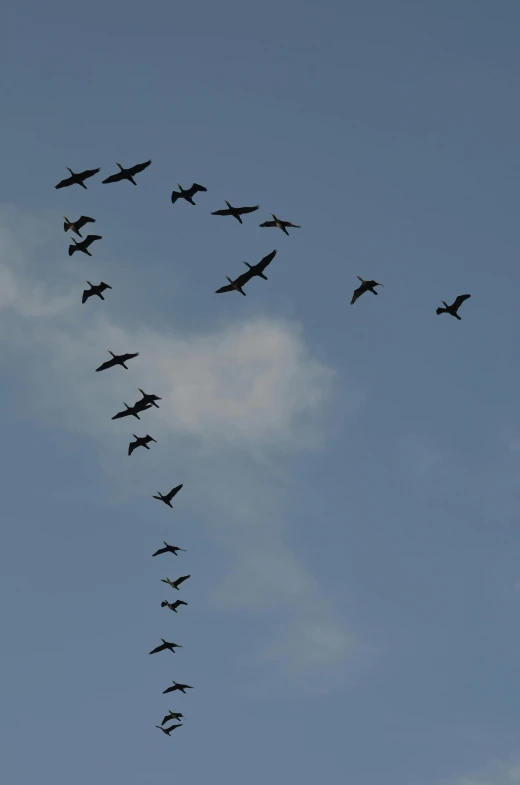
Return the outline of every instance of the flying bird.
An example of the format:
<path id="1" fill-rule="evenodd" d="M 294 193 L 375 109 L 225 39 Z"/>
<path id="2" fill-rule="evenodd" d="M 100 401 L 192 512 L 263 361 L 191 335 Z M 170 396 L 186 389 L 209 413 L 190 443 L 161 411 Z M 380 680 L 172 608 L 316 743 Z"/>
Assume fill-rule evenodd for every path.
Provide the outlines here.
<path id="1" fill-rule="evenodd" d="M 116 355 L 110 350 L 107 352 L 112 355 L 112 359 L 105 362 L 96 369 L 96 373 L 110 368 L 119 365 L 126 369 L 129 369 L 125 363 L 139 355 L 139 353 L 128 353 L 120 355 Z"/>
<path id="2" fill-rule="evenodd" d="M 94 285 L 87 281 L 87 282 L 91 288 L 83 291 L 82 300 L 83 305 L 91 296 L 97 295 L 100 299 L 104 300 L 103 293 L 106 289 L 112 289 L 112 287 L 104 282 L 102 282 L 98 285 Z"/>
<path id="3" fill-rule="evenodd" d="M 175 691 L 181 691 L 184 695 L 186 689 L 192 689 L 191 685 L 177 683 L 174 681 L 172 681 L 172 686 L 169 687 L 165 690 L 164 690 L 162 694 L 166 694 Z"/>
<path id="4" fill-rule="evenodd" d="M 152 405 L 156 408 L 160 408 L 155 401 L 162 400 L 159 396 L 152 394 L 147 394 L 140 388 L 137 390 L 142 394 L 142 398 L 134 405 L 139 408 L 143 407 L 148 404 Z"/>
<path id="5" fill-rule="evenodd" d="M 133 178 L 136 174 L 141 172 L 151 164 L 151 160 L 125 169 L 120 163 L 115 164 L 119 167 L 120 171 L 110 176 L 101 182 L 104 184 L 127 180 L 136 185 L 136 183 Z"/>
<path id="6" fill-rule="evenodd" d="M 165 728 L 161 726 L 156 726 L 154 727 L 158 728 L 164 733 L 169 736 L 172 731 L 179 727 L 182 727 L 182 724 L 178 723 L 180 724 L 174 724 L 169 727 Z"/>
<path id="7" fill-rule="evenodd" d="M 195 202 L 193 200 L 194 195 L 198 192 L 205 192 L 208 190 L 205 187 L 194 182 L 191 187 L 185 190 L 184 190 L 180 184 L 177 184 L 179 191 L 172 191 L 171 200 L 174 205 L 178 199 L 183 198 L 191 204 L 195 206 Z"/>
<path id="8" fill-rule="evenodd" d="M 171 720 L 177 720 L 184 719 L 184 715 L 182 713 L 178 712 L 172 712 L 170 709 L 169 712 L 163 719 L 161 723 L 161 725 L 163 725 L 167 722 Z"/>
<path id="9" fill-rule="evenodd" d="M 260 223 L 260 227 L 275 227 L 280 228 L 288 237 L 287 227 L 292 228 L 301 228 L 301 226 L 293 224 L 287 221 L 283 221 L 279 219 L 273 214 L 272 215 L 273 221 L 267 221 L 261 224 Z"/>
<path id="10" fill-rule="evenodd" d="M 95 219 L 82 215 L 79 219 L 75 221 L 71 221 L 64 215 L 64 231 L 66 232 L 70 229 L 81 238 L 82 236 L 80 231 L 83 226 L 91 222 L 95 222 Z"/>
<path id="11" fill-rule="evenodd" d="M 93 169 L 89 170 L 85 170 L 80 173 L 75 173 L 68 167 L 65 168 L 70 172 L 70 176 L 64 179 L 58 183 L 54 188 L 59 189 L 70 186 L 74 184 L 77 184 L 81 186 L 85 189 L 88 189 L 83 181 L 97 174 L 100 170 L 100 168 Z"/>
<path id="12" fill-rule="evenodd" d="M 277 250 L 273 250 L 271 253 L 266 256 L 259 262 L 255 265 L 251 265 L 247 262 L 243 262 L 249 269 L 249 276 L 248 280 L 253 277 L 258 276 L 264 279 L 264 280 L 268 280 L 264 273 L 265 268 L 269 265 L 274 258 L 277 253 Z"/>
<path id="13" fill-rule="evenodd" d="M 171 610 L 177 613 L 177 608 L 182 605 L 188 605 L 188 603 L 184 601 L 180 600 L 176 600 L 174 603 L 170 603 L 167 601 L 162 601 L 161 603 L 161 607 L 167 607 Z"/>
<path id="14" fill-rule="evenodd" d="M 463 295 L 459 295 L 451 305 L 449 305 L 444 301 L 442 301 L 444 308 L 437 308 L 436 311 L 437 315 L 444 313 L 448 313 L 457 319 L 461 321 L 461 317 L 458 314 L 458 310 L 463 302 L 472 296 L 469 294 L 465 294 Z"/>
<path id="15" fill-rule="evenodd" d="M 173 588 L 179 590 L 179 587 L 181 583 L 182 583 L 191 577 L 191 575 L 186 575 L 180 577 L 174 581 L 173 582 L 169 579 L 168 578 L 164 579 L 161 579 L 161 581 L 166 583 L 169 585 Z"/>
<path id="16" fill-rule="evenodd" d="M 168 650 L 175 654 L 175 648 L 182 647 L 182 646 L 175 643 L 168 642 L 161 638 L 162 644 L 158 646 L 148 653 L 153 654 Z"/>
<path id="17" fill-rule="evenodd" d="M 247 272 L 243 273 L 234 280 L 234 281 L 226 275 L 226 278 L 229 282 L 229 284 L 221 287 L 214 293 L 221 293 L 233 291 L 239 291 L 244 297 L 246 294 L 243 290 L 243 286 L 250 280 L 252 276 L 249 270 Z"/>
<path id="18" fill-rule="evenodd" d="M 355 276 L 361 281 L 361 285 L 354 291 L 351 303 L 352 305 L 365 291 L 371 291 L 375 295 L 379 294 L 375 289 L 376 286 L 384 286 L 374 280 L 364 280 L 359 276 Z"/>
<path id="19" fill-rule="evenodd" d="M 111 418 L 112 420 L 119 419 L 128 416 L 133 416 L 140 420 L 139 413 L 146 409 L 151 408 L 151 404 L 146 406 L 141 409 L 137 409 L 135 405 L 131 407 L 123 401 L 125 408 L 126 406 L 125 410 L 119 412 Z"/>
<path id="20" fill-rule="evenodd" d="M 97 240 L 102 239 L 102 236 L 94 235 L 89 235 L 80 242 L 79 242 L 74 238 L 71 239 L 74 244 L 69 245 L 68 254 L 71 257 L 76 251 L 80 251 L 84 253 L 89 256 L 92 256 L 88 249 L 91 244 Z"/>
<path id="21" fill-rule="evenodd" d="M 154 557 L 166 553 L 172 553 L 173 555 L 177 555 L 177 552 L 180 551 L 185 552 L 185 549 L 180 548 L 176 546 L 171 546 L 165 541 L 163 541 L 165 547 L 158 549 L 152 556 Z"/>
<path id="22" fill-rule="evenodd" d="M 162 501 L 169 506 L 172 507 L 171 501 L 175 496 L 182 488 L 184 484 L 180 484 L 172 489 L 169 493 L 163 496 L 159 491 L 158 495 L 154 495 L 153 498 L 157 499 Z"/>
<path id="23" fill-rule="evenodd" d="M 157 442 L 154 438 L 148 435 L 141 437 L 137 437 L 134 433 L 133 435 L 136 441 L 129 444 L 128 455 L 130 456 L 134 450 L 138 447 L 144 447 L 149 450 L 148 444 L 151 442 Z"/>
<path id="24" fill-rule="evenodd" d="M 227 209 L 223 209 L 215 211 L 211 213 L 212 215 L 223 216 L 227 216 L 231 215 L 242 224 L 243 222 L 241 218 L 242 215 L 251 213 L 259 209 L 259 205 L 255 206 L 245 207 L 233 207 L 226 199 Z"/>

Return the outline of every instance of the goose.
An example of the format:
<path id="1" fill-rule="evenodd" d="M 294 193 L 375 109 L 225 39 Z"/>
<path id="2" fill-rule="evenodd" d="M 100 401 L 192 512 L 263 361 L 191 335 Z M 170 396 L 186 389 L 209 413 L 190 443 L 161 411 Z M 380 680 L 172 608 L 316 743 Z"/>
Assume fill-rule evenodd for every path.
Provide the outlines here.
<path id="1" fill-rule="evenodd" d="M 128 353 L 120 355 L 115 355 L 111 350 L 107 350 L 110 355 L 111 355 L 112 359 L 106 361 L 96 369 L 96 373 L 119 365 L 125 369 L 129 369 L 125 363 L 134 358 L 140 355 L 137 353 Z"/>
<path id="2" fill-rule="evenodd" d="M 182 488 L 184 484 L 180 484 L 172 489 L 169 493 L 163 496 L 159 491 L 158 495 L 154 495 L 153 498 L 157 499 L 162 501 L 169 506 L 172 507 L 171 501 L 175 496 Z"/>
<path id="3" fill-rule="evenodd" d="M 362 283 L 354 292 L 352 297 L 351 304 L 354 304 L 357 299 L 366 291 L 371 291 L 375 295 L 379 294 L 375 290 L 375 286 L 384 286 L 374 280 L 363 280 L 360 276 L 356 276 Z"/>
<path id="4" fill-rule="evenodd" d="M 261 227 L 275 227 L 280 228 L 288 237 L 287 227 L 292 228 L 301 228 L 301 226 L 293 224 L 291 222 L 279 220 L 275 215 L 276 214 L 272 214 L 273 221 L 267 221 L 259 225 Z"/>
<path id="5" fill-rule="evenodd" d="M 259 205 L 255 206 L 245 207 L 234 207 L 226 200 L 227 209 L 217 210 L 211 213 L 212 215 L 223 216 L 233 216 L 239 223 L 243 224 L 241 217 L 242 215 L 251 213 L 256 211 L 259 209 Z"/>
<path id="6" fill-rule="evenodd" d="M 168 578 L 164 579 L 161 579 L 161 581 L 166 583 L 176 590 L 179 590 L 179 587 L 181 583 L 182 583 L 191 577 L 191 575 L 186 575 L 180 577 L 174 581 L 173 582 L 169 579 Z"/>
<path id="7" fill-rule="evenodd" d="M 83 226 L 91 222 L 95 222 L 95 219 L 91 218 L 87 216 L 81 215 L 79 219 L 75 221 L 71 221 L 64 215 L 64 231 L 66 232 L 70 229 L 81 238 L 82 236 L 80 231 Z"/>
<path id="8" fill-rule="evenodd" d="M 168 642 L 161 638 L 162 644 L 158 646 L 149 652 L 150 655 L 164 651 L 168 650 L 174 653 L 176 648 L 183 647 L 175 643 Z"/>
<path id="9" fill-rule="evenodd" d="M 463 295 L 459 295 L 451 305 L 449 305 L 444 301 L 442 301 L 444 308 L 437 308 L 436 311 L 437 315 L 444 313 L 448 313 L 457 319 L 461 321 L 461 317 L 458 314 L 458 310 L 463 302 L 472 296 L 469 294 L 465 294 Z"/>
<path id="10" fill-rule="evenodd" d="M 172 553 L 173 555 L 177 555 L 177 552 L 182 551 L 180 552 L 185 552 L 185 549 L 179 548 L 181 547 L 173 546 L 169 545 L 166 541 L 163 541 L 165 547 L 159 549 L 151 556 L 154 557 L 166 553 Z"/>
<path id="11" fill-rule="evenodd" d="M 205 187 L 194 182 L 191 187 L 185 190 L 183 189 L 181 185 L 177 183 L 178 191 L 172 191 L 171 200 L 173 205 L 178 199 L 183 198 L 191 204 L 195 206 L 195 202 L 193 200 L 194 195 L 198 192 L 205 192 L 208 190 Z"/>
<path id="12" fill-rule="evenodd" d="M 172 686 L 168 687 L 167 689 L 163 691 L 163 695 L 174 691 L 181 691 L 184 695 L 186 689 L 192 689 L 194 688 L 189 685 L 185 684 L 177 683 L 174 681 L 172 681 Z"/>
<path id="13" fill-rule="evenodd" d="M 152 161 L 148 160 L 147 162 L 141 163 L 129 168 L 125 169 L 120 163 L 116 163 L 120 170 L 120 171 L 103 180 L 102 183 L 105 184 L 126 180 L 130 181 L 132 184 L 137 185 L 133 178 L 136 174 L 141 172 L 149 166 Z"/>
<path id="14" fill-rule="evenodd" d="M 154 438 L 149 435 L 143 437 L 139 437 L 132 433 L 136 441 L 129 444 L 128 455 L 130 456 L 135 449 L 140 446 L 145 448 L 148 450 L 150 449 L 148 445 L 151 442 L 157 442 Z"/>
<path id="15" fill-rule="evenodd" d="M 99 172 L 100 168 L 85 170 L 79 173 L 75 173 L 68 167 L 66 167 L 70 174 L 70 176 L 60 181 L 54 188 L 59 189 L 76 184 L 81 185 L 85 190 L 87 187 L 83 181 L 93 176 Z"/>
<path id="16" fill-rule="evenodd" d="M 112 289 L 112 287 L 106 283 L 102 282 L 98 285 L 94 285 L 87 281 L 87 282 L 91 288 L 83 291 L 82 300 L 83 305 L 91 296 L 97 295 L 100 299 L 104 300 L 103 293 L 106 289 Z"/>
<path id="17" fill-rule="evenodd" d="M 88 249 L 91 244 L 97 240 L 102 239 L 102 236 L 94 235 L 90 234 L 79 243 L 74 237 L 72 240 L 73 244 L 69 245 L 68 251 L 68 255 L 71 256 L 77 251 L 80 251 L 84 253 L 89 256 L 93 256 Z"/>

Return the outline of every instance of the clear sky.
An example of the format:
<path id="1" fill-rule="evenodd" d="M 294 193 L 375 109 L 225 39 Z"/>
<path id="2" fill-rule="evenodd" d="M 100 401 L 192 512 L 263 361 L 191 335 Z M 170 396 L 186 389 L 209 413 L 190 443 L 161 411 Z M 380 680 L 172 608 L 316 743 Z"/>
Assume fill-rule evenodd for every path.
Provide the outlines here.
<path id="1" fill-rule="evenodd" d="M 2 476 L 0 760 L 3 780 L 10 785 L 66 785 L 170 783 L 384 785 L 508 785 L 520 781 L 518 683 L 520 591 L 518 356 L 519 4 L 513 0 L 412 0 L 217 2 L 39 2 L 6 0 L 0 15 L 1 138 L 0 285 Z M 63 218 L 96 217 L 93 257 L 68 257 Z M 244 297 L 214 290 L 277 247 L 266 281 L 252 280 Z M 112 414 L 138 398 L 137 386 L 162 396 L 161 407 L 136 420 L 111 421 Z M 132 184 L 101 185 L 119 161 L 127 166 L 152 158 L 152 166 Z M 103 168 L 87 188 L 54 189 L 66 168 Z M 159 604 L 174 594 L 160 579 L 191 573 L 180 595 L 190 604 L 175 616 Z M 262 206 L 243 223 L 209 215 L 225 201 Z M 141 353 L 128 367 L 95 374 L 108 351 Z M 185 725 L 169 739 L 154 729 L 168 709 L 185 713 Z M 205 184 L 195 206 L 169 203 L 172 187 Z M 380 281 L 385 287 L 349 306 L 358 275 Z M 105 301 L 80 302 L 86 279 L 112 284 Z M 434 310 L 461 293 L 471 293 L 459 322 Z M 290 235 L 257 226 L 272 213 L 303 226 Z M 126 452 L 133 432 L 158 439 L 150 451 Z M 171 511 L 151 497 L 184 482 Z M 179 652 L 148 656 L 161 637 L 183 644 Z M 195 686 L 186 696 L 162 696 L 173 678 Z M 187 552 L 150 558 L 164 539 Z"/>

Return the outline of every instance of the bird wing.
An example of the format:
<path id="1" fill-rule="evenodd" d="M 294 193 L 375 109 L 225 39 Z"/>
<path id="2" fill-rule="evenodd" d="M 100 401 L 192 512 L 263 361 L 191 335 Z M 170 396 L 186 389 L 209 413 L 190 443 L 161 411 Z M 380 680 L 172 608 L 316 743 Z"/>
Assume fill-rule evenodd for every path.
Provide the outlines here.
<path id="1" fill-rule="evenodd" d="M 169 548 L 165 547 L 159 549 L 151 556 L 153 557 L 169 552 Z"/>
<path id="2" fill-rule="evenodd" d="M 86 179 L 91 177 L 98 173 L 100 170 L 100 168 L 97 168 L 89 170 L 85 170 L 78 175 L 82 179 Z"/>
<path id="3" fill-rule="evenodd" d="M 236 212 L 240 215 L 251 213 L 259 209 L 259 205 L 255 206 L 248 206 L 237 208 L 236 208 L 235 212 Z"/>
<path id="4" fill-rule="evenodd" d="M 271 253 L 266 256 L 256 265 L 254 269 L 259 272 L 263 272 L 267 266 L 271 263 L 277 253 L 277 250 L 273 250 Z"/>
<path id="5" fill-rule="evenodd" d="M 130 409 L 126 409 L 118 413 L 112 417 L 112 420 L 119 419 L 128 416 L 132 414 L 132 410 Z"/>
<path id="6" fill-rule="evenodd" d="M 213 215 L 223 216 L 227 216 L 231 215 L 233 211 L 229 209 L 220 209 L 222 210 L 218 210 L 211 213 Z"/>
<path id="7" fill-rule="evenodd" d="M 178 192 L 174 190 L 171 195 L 171 202 L 174 204 L 181 196 L 180 192 Z"/>
<path id="8" fill-rule="evenodd" d="M 103 184 L 114 183 L 112 182 L 117 182 L 125 178 L 126 173 L 120 171 L 108 177 L 104 180 L 102 182 Z"/>
<path id="9" fill-rule="evenodd" d="M 174 724 L 167 728 L 165 728 L 165 730 L 168 734 L 169 733 L 176 728 L 181 726 L 181 724 Z"/>
<path id="10" fill-rule="evenodd" d="M 55 187 L 56 189 L 60 189 L 64 187 L 66 187 L 74 183 L 75 181 L 72 176 L 70 176 L 60 181 Z"/>
<path id="11" fill-rule="evenodd" d="M 102 371 L 109 368 L 113 367 L 116 363 L 116 361 L 113 357 L 112 359 L 108 360 L 101 365 L 96 369 L 96 372 Z"/>
<path id="12" fill-rule="evenodd" d="M 173 583 L 177 586 L 179 585 L 192 576 L 189 575 L 185 575 L 187 576 L 182 576 L 175 580 Z"/>
<path id="13" fill-rule="evenodd" d="M 248 270 L 237 277 L 234 282 L 237 286 L 242 287 L 253 277 L 253 275 L 252 271 L 248 269 Z"/>
<path id="14" fill-rule="evenodd" d="M 354 291 L 351 303 L 352 304 L 364 293 L 365 289 L 364 285 L 362 284 Z"/>
<path id="15" fill-rule="evenodd" d="M 88 234 L 82 244 L 85 247 L 89 247 L 93 242 L 97 240 L 102 239 L 102 236 Z"/>
<path id="16" fill-rule="evenodd" d="M 166 501 L 171 501 L 175 496 L 182 488 L 184 484 L 180 484 L 171 490 L 165 497 Z"/>
<path id="17" fill-rule="evenodd" d="M 229 292 L 234 290 L 234 288 L 231 284 L 227 284 L 229 285 L 223 286 L 217 290 L 216 291 L 215 293 L 222 293 Z"/>
<path id="18" fill-rule="evenodd" d="M 77 245 L 71 244 L 70 246 L 69 244 L 68 253 L 69 257 L 71 257 L 74 253 L 76 251 Z"/>
<path id="19" fill-rule="evenodd" d="M 100 291 L 104 291 L 107 289 L 111 289 L 112 287 L 104 282 L 100 282 L 99 287 Z M 97 237 L 96 239 L 98 239 Z"/>
<path id="20" fill-rule="evenodd" d="M 274 221 L 267 221 L 265 222 L 260 224 L 259 226 L 262 227 L 274 227 L 276 226 L 276 222 Z"/>
<path id="21" fill-rule="evenodd" d="M 132 176 L 142 171 L 148 167 L 151 163 L 151 159 L 146 162 L 138 164 L 130 168 L 130 169 L 126 171 Z"/>
<path id="22" fill-rule="evenodd" d="M 75 223 L 75 225 L 78 230 L 82 228 L 84 225 L 91 222 L 95 222 L 95 219 L 91 218 L 92 217 L 84 216 L 82 215 Z"/>
<path id="23" fill-rule="evenodd" d="M 469 299 L 472 296 L 469 294 L 466 294 L 462 295 L 458 295 L 453 304 L 454 309 L 457 310 L 465 300 Z"/>
<path id="24" fill-rule="evenodd" d="M 161 723 L 161 725 L 163 725 L 168 721 L 173 718 L 171 711 L 169 714 L 164 717 Z"/>
<path id="25" fill-rule="evenodd" d="M 145 444 L 147 444 L 151 442 L 155 442 L 155 438 L 154 440 L 151 436 L 147 435 L 144 439 Z"/>
<path id="26" fill-rule="evenodd" d="M 82 299 L 82 303 L 84 304 L 91 295 L 92 294 L 92 290 L 84 290 L 83 292 Z"/>
<path id="27" fill-rule="evenodd" d="M 189 190 L 188 188 L 188 193 L 192 198 L 195 193 L 200 192 L 206 192 L 207 188 L 199 184 L 195 183 L 194 182 Z"/>
<path id="28" fill-rule="evenodd" d="M 133 442 L 129 444 L 128 453 L 129 457 L 131 455 L 138 445 L 137 442 Z"/>
<path id="29" fill-rule="evenodd" d="M 301 226 L 300 225 L 296 225 L 290 222 L 286 221 L 282 221 L 282 223 L 285 227 L 296 228 L 301 228 Z"/>
<path id="30" fill-rule="evenodd" d="M 123 355 L 122 356 L 123 362 L 125 362 L 138 356 L 139 356 L 139 353 L 127 353 Z"/>

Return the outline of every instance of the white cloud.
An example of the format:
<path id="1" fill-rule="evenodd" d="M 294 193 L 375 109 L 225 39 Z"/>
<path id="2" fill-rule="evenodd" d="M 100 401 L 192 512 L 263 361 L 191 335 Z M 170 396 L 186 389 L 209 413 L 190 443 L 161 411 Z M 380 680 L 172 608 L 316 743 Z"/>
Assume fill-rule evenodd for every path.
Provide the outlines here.
<path id="1" fill-rule="evenodd" d="M 355 641 L 322 597 L 313 578 L 283 543 L 280 499 L 284 493 L 277 475 L 284 471 L 283 454 L 295 449 L 312 447 L 320 441 L 326 404 L 334 382 L 334 372 L 310 356 L 299 326 L 282 319 L 252 318 L 209 333 L 180 334 L 174 330 L 159 332 L 151 327 L 129 327 L 111 321 L 109 300 L 100 308 L 81 306 L 77 283 L 70 292 L 59 263 L 52 264 L 45 249 L 38 248 L 38 268 L 32 256 L 36 244 L 23 245 L 28 222 L 38 226 L 39 219 L 0 209 L 0 324 L 17 350 L 27 353 L 26 374 L 35 394 L 30 398 L 34 414 L 55 425 L 86 434 L 98 443 L 103 466 L 117 474 L 114 452 L 121 449 L 121 434 L 127 431 L 147 432 L 152 427 L 162 446 L 166 441 L 175 457 L 168 471 L 182 463 L 184 481 L 203 482 L 204 488 L 191 503 L 212 510 L 219 525 L 215 535 L 229 543 L 234 559 L 234 569 L 215 593 L 213 601 L 221 607 L 252 611 L 280 608 L 293 614 L 281 640 L 269 648 L 268 657 L 283 658 L 304 668 L 343 663 Z M 138 398 L 137 385 L 162 397 L 159 410 L 143 416 L 142 426 L 132 419 L 131 428 L 120 429 L 110 418 L 126 402 L 131 404 Z M 128 372 L 116 368 L 97 375 L 93 370 L 108 357 L 106 348 L 117 353 L 139 351 Z M 135 463 L 124 471 L 126 489 L 130 472 L 133 493 L 141 493 L 145 479 Z M 150 468 L 159 468 L 156 448 L 147 457 Z M 302 606 L 315 603 L 312 617 Z M 45 270 L 45 284 L 36 272 L 39 268 Z M 196 458 L 197 470 L 189 468 Z"/>

